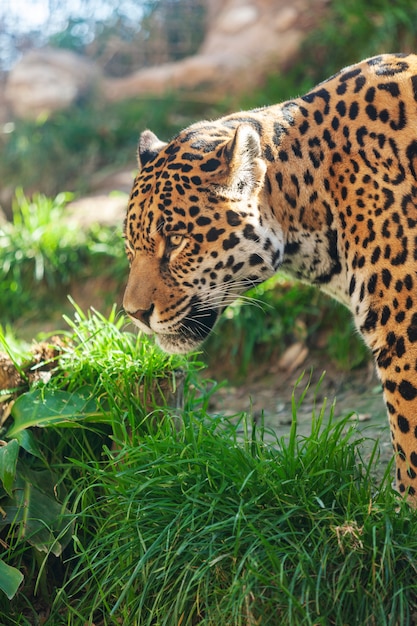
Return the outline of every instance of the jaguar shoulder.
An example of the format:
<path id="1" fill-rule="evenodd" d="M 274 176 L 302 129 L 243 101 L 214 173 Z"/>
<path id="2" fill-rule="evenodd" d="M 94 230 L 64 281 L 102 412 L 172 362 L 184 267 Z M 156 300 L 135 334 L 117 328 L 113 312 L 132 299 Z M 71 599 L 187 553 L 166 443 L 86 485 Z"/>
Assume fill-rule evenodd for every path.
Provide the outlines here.
<path id="1" fill-rule="evenodd" d="M 274 106 L 233 114 L 214 121 L 203 121 L 184 129 L 170 143 L 162 143 L 150 130 L 142 133 L 139 144 L 139 173 L 133 186 L 126 219 L 126 245 L 131 267 L 124 299 L 125 310 L 143 331 L 155 333 L 163 349 L 174 352 L 190 351 L 206 338 L 223 309 L 248 288 L 269 278 L 281 267 L 295 277 L 319 286 L 351 308 L 357 327 L 373 353 L 383 386 L 397 465 L 397 488 L 416 503 L 417 497 L 417 55 L 380 55 L 344 69 L 303 96 Z"/>

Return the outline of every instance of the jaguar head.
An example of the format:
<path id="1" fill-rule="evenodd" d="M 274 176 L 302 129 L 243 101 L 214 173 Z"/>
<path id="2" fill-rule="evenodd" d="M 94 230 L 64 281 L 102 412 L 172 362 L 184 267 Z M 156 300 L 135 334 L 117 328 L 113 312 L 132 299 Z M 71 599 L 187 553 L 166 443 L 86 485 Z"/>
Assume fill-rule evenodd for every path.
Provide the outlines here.
<path id="1" fill-rule="evenodd" d="M 160 346 L 168 352 L 187 352 L 197 348 L 213 328 L 220 314 L 240 294 L 274 274 L 282 256 L 282 236 L 268 222 L 265 178 L 266 166 L 261 154 L 260 138 L 256 131 L 247 124 L 218 125 L 208 122 L 189 127 L 169 143 L 163 143 L 149 130 L 141 135 L 138 149 L 139 173 L 134 182 L 125 223 L 126 250 L 130 263 L 130 271 L 123 303 L 124 309 L 139 328 L 146 333 L 155 333 Z"/>

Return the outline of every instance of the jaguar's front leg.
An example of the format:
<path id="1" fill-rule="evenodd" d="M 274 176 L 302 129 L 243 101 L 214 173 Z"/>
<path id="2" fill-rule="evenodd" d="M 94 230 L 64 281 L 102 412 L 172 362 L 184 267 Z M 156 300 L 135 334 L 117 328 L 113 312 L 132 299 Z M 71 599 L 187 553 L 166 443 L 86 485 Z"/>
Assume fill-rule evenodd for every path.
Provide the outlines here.
<path id="1" fill-rule="evenodd" d="M 396 488 L 401 494 L 406 495 L 413 506 L 417 508 L 417 313 L 401 311 L 400 315 L 391 315 L 394 321 L 387 320 L 389 303 L 375 312 L 375 318 L 379 320 L 378 329 L 378 334 L 373 333 L 373 340 L 369 342 L 373 349 L 376 360 L 377 369 L 382 382 L 385 400 L 389 419 L 392 442 L 396 459 Z"/>

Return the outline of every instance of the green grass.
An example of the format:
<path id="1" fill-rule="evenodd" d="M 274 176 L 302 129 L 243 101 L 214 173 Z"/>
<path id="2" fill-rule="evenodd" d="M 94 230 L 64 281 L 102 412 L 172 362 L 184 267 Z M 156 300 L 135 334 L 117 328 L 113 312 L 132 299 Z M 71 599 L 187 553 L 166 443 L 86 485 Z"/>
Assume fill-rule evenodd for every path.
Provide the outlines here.
<path id="1" fill-rule="evenodd" d="M 417 552 L 417 519 L 391 494 L 388 472 L 381 486 L 372 484 L 369 468 L 361 463 L 359 443 L 347 421 L 326 417 L 324 408 L 313 415 L 311 434 L 305 438 L 297 436 L 296 417 L 298 401 L 294 399 L 292 428 L 288 440 L 266 442 L 263 428 L 256 429 L 244 415 L 237 425 L 220 418 L 208 420 L 206 416 L 194 412 L 186 414 L 182 430 L 174 433 L 168 416 L 156 435 L 144 435 L 135 447 L 127 445 L 116 452 L 108 450 L 104 461 L 77 465 L 82 475 L 74 489 L 74 552 L 68 560 L 73 569 L 65 586 L 58 591 L 49 624 L 58 624 L 63 605 L 69 624 L 81 619 L 106 624 L 207 624 L 221 626 L 254 624 L 407 624 L 417 602 L 417 593 L 412 582 Z"/>
<path id="2" fill-rule="evenodd" d="M 17 399 L 1 433 L 0 464 L 0 505 L 6 516 L 1 519 L 2 563 L 25 575 L 22 585 L 11 600 L 0 594 L 0 623 L 15 625 L 38 624 L 37 611 L 47 611 L 46 626 L 91 624 L 168 625 L 208 624 L 218 626 L 258 624 L 411 624 L 411 616 L 417 608 L 417 593 L 413 580 L 417 555 L 417 517 L 391 490 L 389 468 L 378 485 L 373 478 L 377 456 L 375 451 L 366 463 L 361 457 L 362 441 L 349 419 L 333 416 L 333 409 L 315 405 L 310 435 L 303 437 L 297 433 L 297 411 L 304 400 L 314 400 L 315 391 L 301 380 L 294 391 L 292 424 L 287 437 L 280 439 L 244 414 L 229 418 L 210 415 L 209 402 L 214 389 L 194 374 L 201 365 L 182 357 L 167 357 L 147 339 L 122 330 L 126 320 L 113 312 L 108 319 L 96 312 L 85 314 L 77 306 L 64 339 L 70 340 L 61 357 L 59 368 L 49 382 L 40 382 Z M 179 368 L 185 372 L 184 406 L 170 407 L 161 393 L 160 376 L 171 379 Z M 145 381 L 157 383 L 158 393 L 143 394 Z"/>
<path id="3" fill-rule="evenodd" d="M 121 233 L 122 225 L 111 227 L 104 227 L 96 225 L 83 229 L 69 224 L 65 219 L 66 208 L 73 195 L 68 193 L 61 193 L 53 199 L 41 194 L 36 194 L 29 199 L 21 190 L 17 190 L 13 210 L 13 219 L 0 224 L 0 324 L 5 324 L 30 317 L 34 309 L 41 309 L 44 316 L 50 316 L 60 305 L 65 298 L 71 285 L 98 274 L 102 276 L 111 274 L 113 278 L 122 281 L 127 271 L 127 263 L 122 242 Z M 115 246 L 115 237 L 119 244 Z"/>

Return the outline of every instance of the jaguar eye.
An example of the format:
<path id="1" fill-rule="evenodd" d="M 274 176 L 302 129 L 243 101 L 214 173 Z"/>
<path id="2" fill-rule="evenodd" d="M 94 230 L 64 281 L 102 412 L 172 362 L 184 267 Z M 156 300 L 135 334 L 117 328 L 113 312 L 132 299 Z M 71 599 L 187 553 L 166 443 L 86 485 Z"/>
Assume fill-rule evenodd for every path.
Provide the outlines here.
<path id="1" fill-rule="evenodd" d="M 168 243 L 172 250 L 178 247 L 179 247 L 183 240 L 183 236 L 179 234 L 173 234 L 168 237 Z"/>

